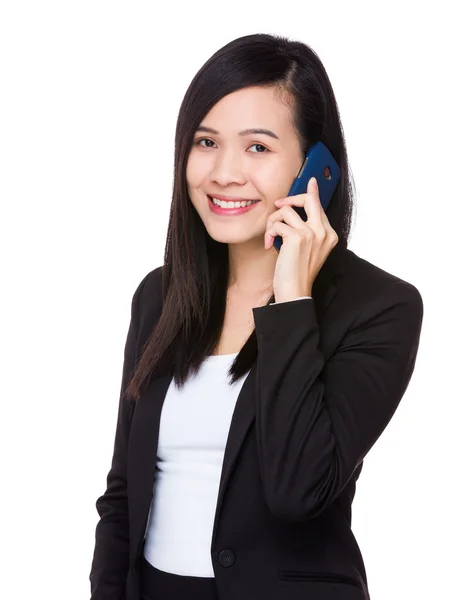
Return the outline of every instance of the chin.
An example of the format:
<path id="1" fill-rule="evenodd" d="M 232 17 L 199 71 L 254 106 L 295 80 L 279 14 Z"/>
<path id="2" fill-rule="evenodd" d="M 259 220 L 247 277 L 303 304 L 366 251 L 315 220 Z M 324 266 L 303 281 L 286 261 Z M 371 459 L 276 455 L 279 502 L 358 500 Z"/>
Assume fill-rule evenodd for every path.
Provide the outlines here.
<path id="1" fill-rule="evenodd" d="M 214 241 L 224 244 L 231 244 L 246 243 L 252 239 L 242 236 L 225 236 L 220 234 L 212 235 L 209 231 L 208 233 Z"/>
<path id="2" fill-rule="evenodd" d="M 217 233 L 213 233 L 207 230 L 209 236 L 215 241 L 224 244 L 249 244 L 260 245 L 262 248 L 264 243 L 264 238 L 263 234 L 249 237 L 246 235 L 223 235 L 221 232 Z"/>

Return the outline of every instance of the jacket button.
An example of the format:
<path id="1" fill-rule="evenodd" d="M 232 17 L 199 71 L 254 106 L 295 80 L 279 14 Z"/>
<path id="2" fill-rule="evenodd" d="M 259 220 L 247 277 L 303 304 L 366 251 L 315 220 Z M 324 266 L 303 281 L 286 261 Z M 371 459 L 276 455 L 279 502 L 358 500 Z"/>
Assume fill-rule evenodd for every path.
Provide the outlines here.
<path id="1" fill-rule="evenodd" d="M 219 563 L 224 567 L 230 567 L 234 564 L 235 560 L 235 554 L 232 550 L 228 549 L 223 549 L 219 554 Z"/>

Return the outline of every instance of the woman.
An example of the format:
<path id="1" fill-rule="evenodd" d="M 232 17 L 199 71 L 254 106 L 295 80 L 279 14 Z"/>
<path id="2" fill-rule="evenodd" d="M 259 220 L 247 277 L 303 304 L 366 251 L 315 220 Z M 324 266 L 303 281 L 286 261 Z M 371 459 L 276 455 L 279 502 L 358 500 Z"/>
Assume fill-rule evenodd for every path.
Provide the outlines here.
<path id="1" fill-rule="evenodd" d="M 347 248 L 352 209 L 352 188 L 344 139 L 333 90 L 318 56 L 306 45 L 275 36 L 258 34 L 235 39 L 213 55 L 195 76 L 182 103 L 176 128 L 174 186 L 164 264 L 145 275 L 132 298 L 130 331 L 127 336 L 114 451 L 106 491 L 95 503 L 100 516 L 90 577 L 93 600 L 242 599 L 370 599 L 364 563 L 351 528 L 351 506 L 363 460 L 390 421 L 408 385 L 415 365 L 423 314 L 422 296 L 414 286 L 362 259 Z M 341 177 L 326 213 L 321 208 L 316 181 L 311 181 L 305 194 L 285 198 L 309 147 L 322 139 L 341 168 Z M 232 210 L 220 200 L 255 201 L 243 210 Z M 304 207 L 308 218 L 304 222 L 292 207 Z M 278 234 L 284 241 L 279 253 L 272 244 Z"/>

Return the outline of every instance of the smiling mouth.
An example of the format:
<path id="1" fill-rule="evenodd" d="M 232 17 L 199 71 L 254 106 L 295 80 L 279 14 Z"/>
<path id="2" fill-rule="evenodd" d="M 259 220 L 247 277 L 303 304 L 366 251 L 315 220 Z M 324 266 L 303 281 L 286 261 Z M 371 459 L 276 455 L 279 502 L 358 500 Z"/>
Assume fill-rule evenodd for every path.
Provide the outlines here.
<path id="1" fill-rule="evenodd" d="M 224 209 L 225 208 L 230 209 L 247 207 L 260 202 L 260 200 L 238 201 L 225 201 L 217 199 L 207 195 L 208 198 L 214 205 Z"/>

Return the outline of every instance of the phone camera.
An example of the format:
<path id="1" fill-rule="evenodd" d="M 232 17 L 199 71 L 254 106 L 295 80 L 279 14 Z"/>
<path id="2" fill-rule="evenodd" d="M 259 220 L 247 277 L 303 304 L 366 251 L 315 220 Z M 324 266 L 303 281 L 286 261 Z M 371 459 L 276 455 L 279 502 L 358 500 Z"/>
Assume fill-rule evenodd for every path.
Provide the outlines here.
<path id="1" fill-rule="evenodd" d="M 323 173 L 325 178 L 329 181 L 331 181 L 332 177 L 332 175 L 329 167 L 327 165 L 324 169 Z"/>

